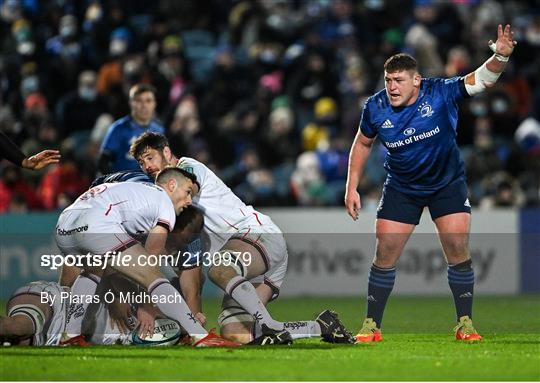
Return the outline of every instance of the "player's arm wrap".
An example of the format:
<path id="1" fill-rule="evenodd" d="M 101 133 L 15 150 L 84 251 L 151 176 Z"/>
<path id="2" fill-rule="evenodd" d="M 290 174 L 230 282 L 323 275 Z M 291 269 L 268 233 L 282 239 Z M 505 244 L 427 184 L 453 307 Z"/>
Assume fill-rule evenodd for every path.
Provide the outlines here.
<path id="1" fill-rule="evenodd" d="M 473 96 L 482 92 L 488 87 L 492 86 L 498 79 L 502 73 L 496 73 L 489 70 L 486 65 L 487 61 L 486 61 L 474 72 L 466 76 L 464 82 L 467 93 L 471 96 Z"/>

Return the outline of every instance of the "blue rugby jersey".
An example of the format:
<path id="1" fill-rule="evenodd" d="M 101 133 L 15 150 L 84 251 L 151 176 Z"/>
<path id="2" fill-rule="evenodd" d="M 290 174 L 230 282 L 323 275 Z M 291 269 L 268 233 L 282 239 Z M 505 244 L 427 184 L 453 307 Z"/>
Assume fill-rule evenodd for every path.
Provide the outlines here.
<path id="1" fill-rule="evenodd" d="M 460 98 L 468 97 L 462 78 L 457 77 L 449 79 L 431 78 L 422 79 L 419 95 L 415 103 L 409 106 L 396 108 L 392 107 L 384 89 L 369 98 L 364 105 L 359 129 L 366 137 L 373 138 L 378 135 L 381 142 L 388 150 L 384 166 L 388 173 L 385 184 L 409 195 L 428 196 L 443 188 L 456 179 L 465 177 L 464 165 L 456 142 L 458 111 L 457 103 Z"/>
<path id="2" fill-rule="evenodd" d="M 115 172 L 123 170 L 139 170 L 139 164 L 129 153 L 130 146 L 137 137 L 143 133 L 148 131 L 162 134 L 166 134 L 164 128 L 157 121 L 152 120 L 148 126 L 144 127 L 136 123 L 130 115 L 128 115 L 114 122 L 110 127 L 104 139 L 101 147 L 101 151 L 108 151 L 113 157 L 110 171 Z"/>

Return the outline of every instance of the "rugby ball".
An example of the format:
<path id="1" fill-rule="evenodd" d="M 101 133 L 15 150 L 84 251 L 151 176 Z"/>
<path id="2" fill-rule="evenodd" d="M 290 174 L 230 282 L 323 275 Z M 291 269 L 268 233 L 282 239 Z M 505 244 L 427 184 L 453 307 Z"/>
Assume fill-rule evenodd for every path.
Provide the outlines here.
<path id="1" fill-rule="evenodd" d="M 154 334 L 143 338 L 140 337 L 137 331 L 134 331 L 131 336 L 131 340 L 134 345 L 141 346 L 169 346 L 177 344 L 182 334 L 182 330 L 178 322 L 170 319 L 156 319 L 154 326 Z"/>

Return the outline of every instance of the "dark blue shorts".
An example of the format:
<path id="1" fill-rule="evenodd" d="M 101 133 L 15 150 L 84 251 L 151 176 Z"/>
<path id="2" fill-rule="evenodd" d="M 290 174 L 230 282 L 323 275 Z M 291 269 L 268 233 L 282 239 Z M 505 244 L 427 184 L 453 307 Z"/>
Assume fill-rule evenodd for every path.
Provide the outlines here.
<path id="1" fill-rule="evenodd" d="M 387 186 L 384 187 L 382 196 L 377 213 L 377 218 L 385 219 L 409 224 L 418 225 L 423 211 L 424 207 L 428 206 L 432 220 L 446 215 L 463 212 L 471 214 L 471 210 L 468 198 L 467 187 L 465 181 L 459 179 L 454 181 L 441 190 L 430 196 L 426 197 L 419 197 L 409 195 Z"/>

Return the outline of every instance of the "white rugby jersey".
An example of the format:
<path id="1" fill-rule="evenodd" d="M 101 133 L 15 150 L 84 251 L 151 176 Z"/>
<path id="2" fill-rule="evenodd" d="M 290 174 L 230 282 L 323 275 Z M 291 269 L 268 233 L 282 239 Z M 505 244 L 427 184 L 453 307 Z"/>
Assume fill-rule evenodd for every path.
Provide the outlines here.
<path id="1" fill-rule="evenodd" d="M 146 234 L 157 225 L 161 225 L 171 231 L 175 225 L 176 215 L 173 203 L 163 188 L 150 183 L 120 182 L 118 183 L 106 183 L 93 187 L 83 194 L 71 205 L 64 210 L 79 210 L 92 209 L 94 218 L 96 212 L 101 210 L 104 216 L 111 216 L 117 218 L 128 234 L 138 235 Z"/>
<path id="2" fill-rule="evenodd" d="M 254 217 L 262 222 L 268 221 L 264 215 L 258 212 L 251 206 L 247 205 L 234 194 L 231 189 L 206 166 L 202 163 L 192 158 L 186 157 L 181 157 L 176 166 L 196 175 L 199 187 L 199 191 L 193 198 L 192 204 L 199 209 L 200 209 L 204 216 L 204 228 L 210 236 L 211 244 L 211 252 L 218 251 L 232 235 L 240 232 L 244 222 L 248 220 L 252 220 Z"/>

